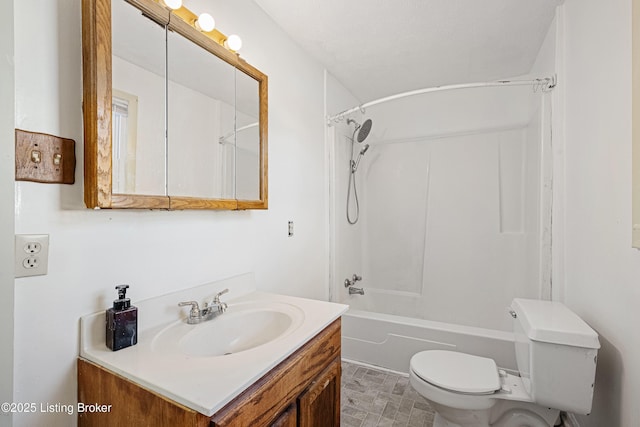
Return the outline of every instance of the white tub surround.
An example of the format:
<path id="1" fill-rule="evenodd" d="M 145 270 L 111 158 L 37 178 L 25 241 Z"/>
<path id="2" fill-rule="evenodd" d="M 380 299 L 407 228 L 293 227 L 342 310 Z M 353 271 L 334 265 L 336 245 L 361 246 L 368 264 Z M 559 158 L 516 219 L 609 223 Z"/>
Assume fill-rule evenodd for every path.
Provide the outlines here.
<path id="1" fill-rule="evenodd" d="M 245 389 L 285 359 L 345 312 L 349 308 L 345 305 L 255 291 L 253 274 L 246 274 L 159 297 L 132 303 L 139 309 L 138 344 L 116 352 L 109 350 L 105 344 L 104 311 L 81 317 L 81 357 L 100 365 L 146 388 L 207 416 L 211 416 Z M 209 301 L 217 293 L 227 288 L 231 291 L 221 298 L 229 305 L 228 313 L 233 313 L 233 306 L 260 305 L 286 305 L 294 313 L 292 325 L 285 333 L 274 340 L 254 348 L 229 355 L 204 357 L 191 356 L 179 351 L 159 351 L 153 339 L 176 322 L 185 322 L 189 307 L 179 308 L 178 302 L 193 300 L 199 302 Z M 179 325 L 179 329 L 190 326 L 197 327 L 202 325 Z M 217 322 L 215 318 L 207 322 Z"/>

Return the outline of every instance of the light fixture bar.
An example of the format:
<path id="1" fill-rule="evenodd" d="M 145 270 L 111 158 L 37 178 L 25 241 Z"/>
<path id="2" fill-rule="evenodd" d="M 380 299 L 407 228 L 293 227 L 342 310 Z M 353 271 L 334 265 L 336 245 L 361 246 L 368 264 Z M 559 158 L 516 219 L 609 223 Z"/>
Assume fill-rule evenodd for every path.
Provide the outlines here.
<path id="1" fill-rule="evenodd" d="M 235 52 L 234 48 L 225 46 L 225 42 L 229 39 L 227 36 L 215 28 L 211 31 L 202 31 L 195 25 L 198 20 L 198 16 L 186 7 L 183 6 L 177 9 L 171 10 L 172 14 L 177 16 L 190 25 L 195 28 L 218 44 L 230 51 Z M 164 0 L 152 0 L 159 4 L 164 6 Z"/>

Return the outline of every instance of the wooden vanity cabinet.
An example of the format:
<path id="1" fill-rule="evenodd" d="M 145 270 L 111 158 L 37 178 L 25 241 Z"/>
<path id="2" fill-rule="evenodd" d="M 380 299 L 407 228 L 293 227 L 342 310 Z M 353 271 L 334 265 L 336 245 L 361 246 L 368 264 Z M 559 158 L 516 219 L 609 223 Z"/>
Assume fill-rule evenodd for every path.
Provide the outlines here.
<path id="1" fill-rule="evenodd" d="M 301 427 L 320 427 L 333 426 L 338 427 L 340 424 L 340 386 L 341 368 L 340 359 L 335 362 L 330 364 L 310 385 L 303 394 L 298 397 L 298 421 L 297 425 Z"/>
<path id="2" fill-rule="evenodd" d="M 297 420 L 297 404 L 291 404 L 287 409 L 287 410 L 278 417 L 275 422 L 271 424 L 271 427 L 295 427 L 298 425 Z"/>
<path id="3" fill-rule="evenodd" d="M 284 425 L 334 427 L 339 427 L 340 398 L 339 394 L 341 366 L 340 360 L 341 330 L 340 318 L 309 341 L 304 346 L 251 386 L 212 417 L 211 427 L 262 426 L 271 426 L 280 421 L 280 415 L 285 413 L 290 405 L 296 404 L 296 424 L 282 424 Z M 329 395 L 333 402 L 327 402 Z"/>
<path id="4" fill-rule="evenodd" d="M 78 426 L 110 426 L 114 425 L 220 427 L 295 427 L 340 427 L 341 321 L 337 319 L 286 359 L 245 390 L 210 418 L 170 400 L 131 381 L 82 358 L 78 359 L 78 401 L 85 403 L 99 403 L 113 406 L 109 413 L 78 413 Z"/>

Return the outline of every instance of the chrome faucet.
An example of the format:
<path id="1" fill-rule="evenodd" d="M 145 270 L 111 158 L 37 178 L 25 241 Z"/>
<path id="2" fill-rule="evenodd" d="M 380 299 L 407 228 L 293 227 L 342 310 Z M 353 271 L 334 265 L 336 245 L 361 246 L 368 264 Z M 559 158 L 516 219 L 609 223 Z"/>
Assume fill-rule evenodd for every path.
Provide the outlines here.
<path id="1" fill-rule="evenodd" d="M 364 289 L 362 288 L 358 288 L 354 286 L 357 282 L 362 280 L 362 277 L 354 273 L 351 279 L 347 278 L 346 278 L 344 282 L 344 286 L 348 288 L 349 295 L 357 294 L 362 295 L 364 295 Z"/>
<path id="2" fill-rule="evenodd" d="M 197 324 L 212 319 L 225 312 L 228 306 L 226 303 L 220 301 L 220 296 L 230 291 L 229 289 L 225 289 L 215 295 L 211 303 L 205 303 L 205 307 L 201 310 L 198 303 L 195 301 L 180 302 L 178 306 L 192 306 L 187 319 L 187 324 Z"/>
<path id="3" fill-rule="evenodd" d="M 357 294 L 360 295 L 364 295 L 364 290 L 363 288 L 359 288 L 352 286 L 351 285 L 348 289 L 349 295 Z"/>

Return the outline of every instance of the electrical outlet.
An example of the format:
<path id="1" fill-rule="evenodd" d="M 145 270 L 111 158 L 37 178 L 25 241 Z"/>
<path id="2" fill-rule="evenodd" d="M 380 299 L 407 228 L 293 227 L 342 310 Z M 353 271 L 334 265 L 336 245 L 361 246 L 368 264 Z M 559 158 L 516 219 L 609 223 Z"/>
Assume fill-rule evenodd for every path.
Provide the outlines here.
<path id="1" fill-rule="evenodd" d="M 44 234 L 40 235 L 15 235 L 15 278 L 30 276 L 46 275 L 48 267 L 48 257 L 49 235 Z"/>
<path id="2" fill-rule="evenodd" d="M 27 257 L 29 258 L 24 259 L 22 263 L 24 268 L 29 270 L 33 269 L 38 268 L 40 263 L 38 257 L 32 256 Z"/>
<path id="3" fill-rule="evenodd" d="M 39 242 L 35 241 L 31 242 L 32 241 L 28 241 L 24 247 L 25 252 L 29 254 L 35 254 L 40 252 L 42 248 L 42 246 Z"/>

